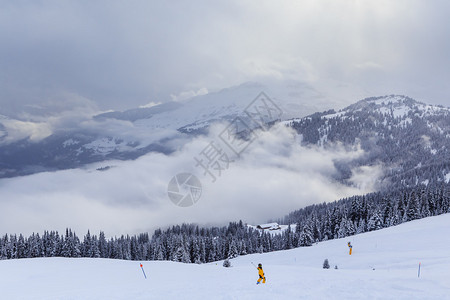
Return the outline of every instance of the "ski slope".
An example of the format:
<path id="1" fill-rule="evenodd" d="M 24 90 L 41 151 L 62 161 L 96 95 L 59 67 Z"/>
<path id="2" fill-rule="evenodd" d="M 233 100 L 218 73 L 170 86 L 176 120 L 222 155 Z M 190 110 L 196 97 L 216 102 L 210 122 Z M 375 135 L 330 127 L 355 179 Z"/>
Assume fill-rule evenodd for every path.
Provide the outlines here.
<path id="1" fill-rule="evenodd" d="M 231 268 L 222 268 L 222 262 L 200 265 L 169 262 L 142 262 L 148 278 L 144 278 L 138 262 L 101 259 L 81 259 L 47 258 L 0 261 L 0 299 L 142 299 L 417 299 L 450 299 L 450 214 L 405 223 L 398 226 L 341 239 L 322 242 L 311 247 L 261 254 L 248 255 L 233 259 Z M 266 285 L 256 285 L 257 271 L 250 262 L 262 263 L 267 279 Z M 353 244 L 353 254 L 349 257 L 347 245 L 348 240 Z M 325 258 L 329 260 L 331 269 L 323 269 L 322 265 Z M 421 265 L 420 279 L 418 273 L 419 261 Z"/>

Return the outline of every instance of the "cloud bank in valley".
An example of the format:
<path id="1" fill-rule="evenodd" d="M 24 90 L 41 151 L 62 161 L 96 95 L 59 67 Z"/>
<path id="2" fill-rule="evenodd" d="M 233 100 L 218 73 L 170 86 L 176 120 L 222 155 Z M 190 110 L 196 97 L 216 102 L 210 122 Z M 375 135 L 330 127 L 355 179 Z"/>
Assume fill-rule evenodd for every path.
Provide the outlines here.
<path id="1" fill-rule="evenodd" d="M 169 155 L 150 153 L 134 161 L 112 161 L 95 164 L 82 169 L 43 173 L 0 181 L 0 209 L 2 216 L 0 223 L 1 232 L 20 232 L 27 233 L 49 229 L 63 230 L 67 226 L 79 232 L 104 230 L 109 235 L 140 232 L 184 222 L 194 222 L 200 224 L 224 224 L 229 221 L 241 219 L 250 223 L 264 222 L 271 218 L 281 217 L 291 211 L 310 204 L 331 201 L 347 196 L 367 192 L 373 188 L 369 184 L 362 182 L 364 176 L 357 176 L 359 188 L 343 185 L 331 179 L 335 172 L 334 161 L 364 155 L 360 149 L 347 150 L 337 147 L 327 150 L 314 147 L 304 147 L 300 145 L 300 136 L 284 126 L 277 126 L 266 132 L 258 132 L 259 137 L 242 154 L 240 158 L 234 157 L 228 169 L 224 170 L 214 183 L 209 176 L 204 176 L 203 170 L 196 166 L 194 158 L 212 141 L 217 142 L 217 137 L 224 125 L 217 125 L 212 128 L 208 136 L 199 137 L 186 144 L 176 153 Z M 183 208 L 174 205 L 167 197 L 167 185 L 171 178 L 179 172 L 192 172 L 203 182 L 203 193 L 201 199 L 193 207 Z M 99 171 L 95 169 L 111 165 L 107 171 Z M 368 182 L 373 182 L 374 178 L 368 178 Z"/>

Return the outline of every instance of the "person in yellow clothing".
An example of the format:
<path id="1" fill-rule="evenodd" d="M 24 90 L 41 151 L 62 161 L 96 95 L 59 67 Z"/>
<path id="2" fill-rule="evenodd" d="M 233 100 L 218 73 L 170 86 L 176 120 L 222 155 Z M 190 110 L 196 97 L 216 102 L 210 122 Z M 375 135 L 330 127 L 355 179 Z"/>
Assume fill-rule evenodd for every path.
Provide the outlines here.
<path id="1" fill-rule="evenodd" d="M 352 253 L 352 246 L 350 242 L 348 242 L 349 251 L 349 255 L 353 254 Z"/>
<path id="2" fill-rule="evenodd" d="M 258 266 L 259 278 L 257 281 L 257 284 L 261 284 L 260 283 L 262 279 L 262 283 L 265 283 L 266 281 L 266 279 L 262 268 L 262 264 L 260 263 L 259 262 Z"/>

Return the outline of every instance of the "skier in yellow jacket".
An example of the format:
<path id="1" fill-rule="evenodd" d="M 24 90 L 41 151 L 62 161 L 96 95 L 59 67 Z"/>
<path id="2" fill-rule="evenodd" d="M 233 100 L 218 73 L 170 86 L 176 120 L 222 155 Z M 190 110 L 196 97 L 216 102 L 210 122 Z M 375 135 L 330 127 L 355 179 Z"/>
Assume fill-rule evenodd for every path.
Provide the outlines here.
<path id="1" fill-rule="evenodd" d="M 353 254 L 352 253 L 352 246 L 350 242 L 348 242 L 349 251 L 349 255 Z"/>
<path id="2" fill-rule="evenodd" d="M 260 284 L 261 281 L 261 279 L 264 284 L 266 281 L 266 279 L 262 268 L 262 264 L 260 263 L 259 262 L 258 266 L 259 278 L 257 281 L 257 284 Z"/>

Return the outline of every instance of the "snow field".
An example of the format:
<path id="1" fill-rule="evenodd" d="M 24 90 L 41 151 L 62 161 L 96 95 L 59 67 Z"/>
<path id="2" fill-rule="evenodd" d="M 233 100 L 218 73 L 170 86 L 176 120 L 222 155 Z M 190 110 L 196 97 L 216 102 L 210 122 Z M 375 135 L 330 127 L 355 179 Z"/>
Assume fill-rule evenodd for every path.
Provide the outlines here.
<path id="1" fill-rule="evenodd" d="M 223 268 L 221 262 L 200 265 L 152 261 L 143 263 L 148 279 L 144 279 L 138 261 L 128 261 L 80 258 L 76 259 L 56 258 L 43 258 L 0 261 L 0 299 L 44 299 L 48 300 L 77 299 L 260 299 L 450 299 L 450 239 L 448 235 L 450 228 L 450 214 L 404 223 L 398 226 L 345 238 L 323 242 L 313 246 L 269 253 L 242 256 L 231 260 L 232 268 Z M 257 271 L 251 263 L 262 263 L 267 279 L 267 284 L 256 285 Z M 330 269 L 322 269 L 324 258 L 329 259 Z M 348 255 L 347 241 L 353 244 L 353 255 Z M 421 273 L 418 279 L 418 267 L 421 262 Z"/>

